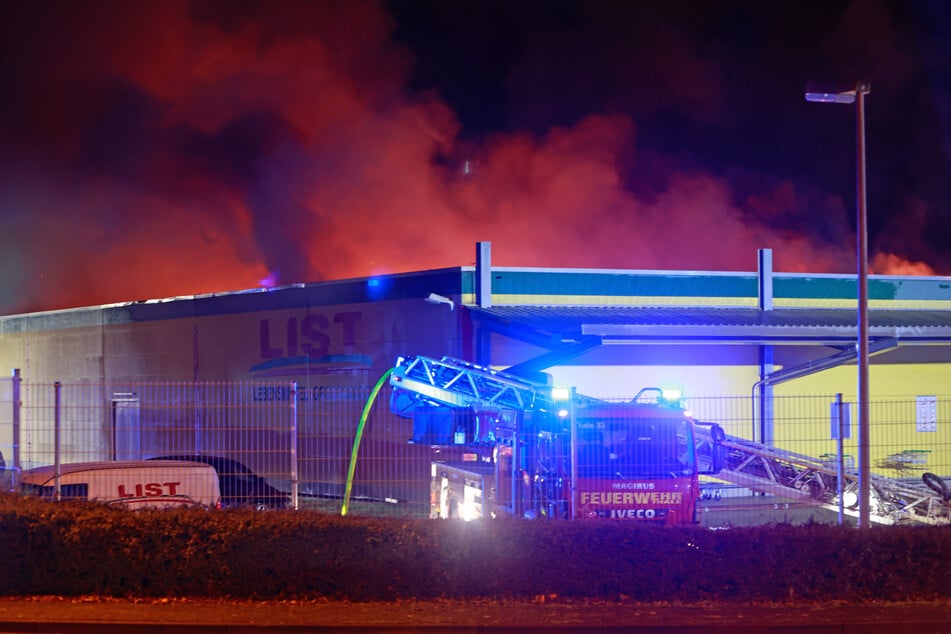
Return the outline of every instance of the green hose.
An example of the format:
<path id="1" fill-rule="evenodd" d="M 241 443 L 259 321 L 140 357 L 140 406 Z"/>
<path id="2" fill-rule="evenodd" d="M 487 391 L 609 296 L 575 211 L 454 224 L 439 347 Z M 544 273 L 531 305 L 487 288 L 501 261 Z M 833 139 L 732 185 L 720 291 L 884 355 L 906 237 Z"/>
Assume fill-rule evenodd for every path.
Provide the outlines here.
<path id="1" fill-rule="evenodd" d="M 341 516 L 346 516 L 349 505 L 359 446 L 366 423 L 373 403 L 382 387 L 394 369 L 390 368 L 381 377 L 376 384 L 371 392 L 362 412 L 354 440 L 351 455 L 346 482 L 345 493 L 343 503 L 341 509 Z"/>

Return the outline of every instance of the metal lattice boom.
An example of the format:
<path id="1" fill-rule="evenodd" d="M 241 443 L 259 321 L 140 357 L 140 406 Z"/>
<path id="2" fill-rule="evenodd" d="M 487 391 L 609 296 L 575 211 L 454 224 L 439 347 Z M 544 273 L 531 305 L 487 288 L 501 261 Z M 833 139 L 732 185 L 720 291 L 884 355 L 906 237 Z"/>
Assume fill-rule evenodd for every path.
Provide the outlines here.
<path id="1" fill-rule="evenodd" d="M 507 374 L 446 357 L 439 360 L 422 356 L 413 356 L 400 359 L 393 371 L 390 380 L 392 387 L 416 394 L 422 398 L 448 407 L 480 409 L 507 408 L 520 410 L 545 409 L 552 405 L 550 388 Z"/>
<path id="2" fill-rule="evenodd" d="M 721 443 L 727 450 L 727 465 L 716 477 L 722 480 L 743 486 L 758 492 L 773 494 L 835 511 L 839 510 L 838 478 L 836 465 L 813 457 L 779 449 L 728 435 Z M 903 521 L 911 521 L 929 524 L 951 524 L 951 507 L 935 492 L 923 485 L 916 485 L 875 474 L 870 474 L 871 491 L 870 520 L 880 524 L 896 524 Z M 853 496 L 858 499 L 858 472 L 847 468 L 843 473 L 843 498 Z M 842 509 L 844 514 L 858 518 L 858 508 L 846 506 Z M 698 435 L 702 442 L 710 442 L 708 431 L 698 427 Z"/>

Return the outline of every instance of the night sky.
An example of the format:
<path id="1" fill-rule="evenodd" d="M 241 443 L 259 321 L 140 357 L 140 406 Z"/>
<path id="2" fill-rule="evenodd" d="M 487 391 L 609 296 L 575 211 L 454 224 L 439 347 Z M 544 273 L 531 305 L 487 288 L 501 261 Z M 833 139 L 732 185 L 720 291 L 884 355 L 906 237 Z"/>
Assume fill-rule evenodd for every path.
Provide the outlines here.
<path id="1" fill-rule="evenodd" d="M 951 265 L 951 1 L 706 1 L 360 1 L 220 0 L 55 1 L 0 0 L 0 314 L 473 264 L 476 241 L 492 241 L 495 266 L 755 271 L 757 248 L 772 247 L 776 271 L 855 273 L 855 108 L 805 102 L 807 81 L 870 81 L 867 110 L 869 248 L 872 273 L 950 275 Z"/>

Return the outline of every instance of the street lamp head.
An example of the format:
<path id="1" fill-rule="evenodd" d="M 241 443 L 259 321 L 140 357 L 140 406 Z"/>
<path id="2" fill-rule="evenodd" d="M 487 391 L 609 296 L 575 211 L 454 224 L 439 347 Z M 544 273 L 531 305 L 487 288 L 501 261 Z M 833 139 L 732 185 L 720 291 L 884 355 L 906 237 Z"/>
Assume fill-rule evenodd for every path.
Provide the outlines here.
<path id="1" fill-rule="evenodd" d="M 855 102 L 856 96 L 855 92 L 836 93 L 820 92 L 806 92 L 805 95 L 806 100 L 810 102 L 833 103 L 844 103 L 849 104 Z"/>
<path id="2" fill-rule="evenodd" d="M 868 82 L 856 82 L 851 84 L 811 83 L 807 85 L 805 96 L 806 100 L 810 102 L 835 103 L 843 103 L 850 104 L 855 102 L 858 94 L 864 95 L 870 93 L 870 86 Z"/>

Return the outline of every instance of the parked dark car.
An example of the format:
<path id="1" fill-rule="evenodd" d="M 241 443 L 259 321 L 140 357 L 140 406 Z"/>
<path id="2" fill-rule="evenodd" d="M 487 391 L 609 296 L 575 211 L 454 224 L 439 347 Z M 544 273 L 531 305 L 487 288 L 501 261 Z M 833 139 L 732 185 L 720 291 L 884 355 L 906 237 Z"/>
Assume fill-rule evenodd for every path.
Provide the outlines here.
<path id="1" fill-rule="evenodd" d="M 179 460 L 205 463 L 211 465 L 218 474 L 222 508 L 251 506 L 261 510 L 269 508 L 286 508 L 289 503 L 289 495 L 269 484 L 265 479 L 252 472 L 247 466 L 234 459 L 210 455 L 183 455 L 173 455 L 155 456 L 150 460 Z"/>

